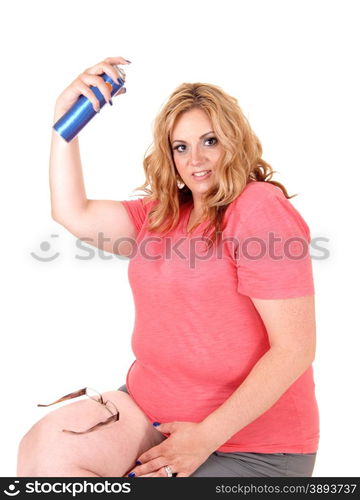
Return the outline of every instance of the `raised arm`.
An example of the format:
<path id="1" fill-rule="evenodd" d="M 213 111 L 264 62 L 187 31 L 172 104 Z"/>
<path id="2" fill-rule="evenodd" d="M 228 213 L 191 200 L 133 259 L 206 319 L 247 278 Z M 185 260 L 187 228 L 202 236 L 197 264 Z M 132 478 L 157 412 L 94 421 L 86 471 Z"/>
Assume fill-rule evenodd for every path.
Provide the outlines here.
<path id="1" fill-rule="evenodd" d="M 119 201 L 105 200 L 89 200 L 86 195 L 81 162 L 78 136 L 68 143 L 53 129 L 51 142 L 49 172 L 49 177 L 51 200 L 51 212 L 52 218 L 61 224 L 74 235 L 92 245 L 112 253 L 125 254 L 129 251 L 128 245 L 115 245 L 115 241 L 121 238 L 135 238 L 137 232 L 124 207 Z M 126 60 L 120 56 L 116 58 L 108 58 L 83 72 L 62 92 L 56 101 L 54 115 L 54 123 L 70 108 L 80 95 L 86 96 L 92 103 L 95 110 L 99 110 L 99 102 L 95 95 L 90 88 L 90 85 L 97 86 L 108 102 L 111 98 L 111 93 L 104 81 L 99 75 L 106 72 L 112 79 L 117 79 L 120 75 L 114 64 L 127 64 Z M 118 94 L 124 93 L 124 89 L 121 89 Z M 99 238 L 100 232 L 104 237 Z"/>

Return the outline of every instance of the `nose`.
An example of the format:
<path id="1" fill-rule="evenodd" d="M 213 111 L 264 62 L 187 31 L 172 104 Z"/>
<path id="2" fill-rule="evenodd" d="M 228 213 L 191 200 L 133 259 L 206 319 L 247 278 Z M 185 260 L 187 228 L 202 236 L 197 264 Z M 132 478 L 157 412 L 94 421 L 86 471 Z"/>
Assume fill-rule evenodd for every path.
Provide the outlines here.
<path id="1" fill-rule="evenodd" d="M 202 161 L 203 161 L 203 157 L 202 153 L 198 148 L 194 147 L 191 151 L 190 161 L 191 165 L 196 166 L 201 165 Z"/>

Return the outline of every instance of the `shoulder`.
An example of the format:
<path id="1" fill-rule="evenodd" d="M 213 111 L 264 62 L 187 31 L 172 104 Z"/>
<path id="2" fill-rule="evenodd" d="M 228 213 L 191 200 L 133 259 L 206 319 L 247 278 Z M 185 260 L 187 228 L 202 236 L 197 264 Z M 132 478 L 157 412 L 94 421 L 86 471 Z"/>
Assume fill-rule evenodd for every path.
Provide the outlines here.
<path id="1" fill-rule="evenodd" d="M 121 200 L 121 204 L 122 203 L 128 207 L 131 208 L 135 209 L 141 212 L 144 216 L 148 214 L 148 213 L 157 202 L 158 204 L 158 200 L 150 200 L 150 197 L 146 196 L 135 198 L 128 200 Z"/>
<path id="2" fill-rule="evenodd" d="M 249 182 L 240 194 L 230 205 L 230 212 L 234 217 L 239 217 L 243 220 L 260 210 L 264 210 L 265 207 L 269 207 L 277 201 L 275 200 L 287 200 L 281 189 L 274 185 L 267 182 L 253 181 Z"/>
<path id="3" fill-rule="evenodd" d="M 150 200 L 148 196 L 145 196 L 134 199 L 126 200 L 121 200 L 122 205 L 124 205 L 129 215 L 137 230 L 139 231 L 144 224 L 148 216 L 150 211 L 155 204 L 158 203 L 158 200 Z"/>
<path id="4" fill-rule="evenodd" d="M 252 181 L 247 184 L 242 192 L 233 202 L 239 207 L 246 208 L 250 209 L 257 205 L 268 202 L 276 198 L 286 198 L 282 190 L 278 187 L 268 182 Z"/>
<path id="5" fill-rule="evenodd" d="M 148 214 L 153 207 L 160 201 L 156 200 L 150 200 L 150 197 L 148 196 L 144 196 L 138 199 L 145 214 Z"/>
<path id="6" fill-rule="evenodd" d="M 273 228 L 279 231 L 292 231 L 297 230 L 308 237 L 310 236 L 310 231 L 308 225 L 299 212 L 285 195 L 281 189 L 275 185 L 267 182 L 252 181 L 247 185 L 239 196 L 232 202 L 229 217 L 229 222 L 231 227 L 248 231 L 254 231 Z"/>

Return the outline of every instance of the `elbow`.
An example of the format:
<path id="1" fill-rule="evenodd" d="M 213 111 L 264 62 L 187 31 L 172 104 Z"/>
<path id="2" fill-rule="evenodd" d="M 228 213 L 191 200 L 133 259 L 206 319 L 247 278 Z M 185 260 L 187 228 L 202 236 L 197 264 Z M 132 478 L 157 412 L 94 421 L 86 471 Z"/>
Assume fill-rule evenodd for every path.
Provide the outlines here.
<path id="1" fill-rule="evenodd" d="M 298 350 L 296 351 L 292 351 L 291 361 L 291 365 L 297 377 L 301 376 L 311 368 L 313 362 L 315 357 L 313 351 L 303 350 Z"/>
<path id="2" fill-rule="evenodd" d="M 58 222 L 58 218 L 55 212 L 53 211 L 51 211 L 51 218 L 57 222 Z"/>
<path id="3" fill-rule="evenodd" d="M 288 346 L 284 347 L 276 346 L 272 346 L 272 350 L 273 349 L 278 352 L 283 359 L 291 360 L 291 363 L 294 368 L 296 367 L 302 372 L 306 371 L 312 364 L 315 359 L 315 346 L 302 347 L 296 346 L 298 347 L 292 346 L 291 348 Z"/>
<path id="4" fill-rule="evenodd" d="M 309 365 L 309 366 L 314 362 L 316 353 L 316 339 L 315 332 L 312 338 L 312 340 L 306 348 L 303 348 L 303 353 L 304 357 L 307 361 Z"/>
<path id="5" fill-rule="evenodd" d="M 51 218 L 58 223 L 62 225 L 63 224 L 61 219 L 57 213 L 53 211 L 51 211 Z"/>
<path id="6" fill-rule="evenodd" d="M 275 342 L 272 343 L 272 347 L 282 352 L 287 358 L 292 360 L 295 366 L 300 366 L 306 369 L 309 368 L 315 359 L 316 351 L 316 333 L 314 328 L 306 332 L 302 329 L 301 334 L 295 335 L 294 334 L 292 339 L 287 338 L 286 340 Z"/>
<path id="7" fill-rule="evenodd" d="M 297 358 L 301 363 L 303 367 L 303 371 L 307 370 L 312 364 L 315 359 L 315 349 L 311 347 L 312 348 L 298 350 L 295 354 Z"/>
<path id="8" fill-rule="evenodd" d="M 295 356 L 299 359 L 303 360 L 304 364 L 305 364 L 306 368 L 311 365 L 315 358 L 315 345 L 311 344 L 312 345 L 299 347 L 298 349 L 294 349 Z"/>
<path id="9" fill-rule="evenodd" d="M 310 367 L 314 361 L 315 359 L 315 352 L 313 351 L 307 351 L 302 354 L 304 363 L 304 371 Z"/>

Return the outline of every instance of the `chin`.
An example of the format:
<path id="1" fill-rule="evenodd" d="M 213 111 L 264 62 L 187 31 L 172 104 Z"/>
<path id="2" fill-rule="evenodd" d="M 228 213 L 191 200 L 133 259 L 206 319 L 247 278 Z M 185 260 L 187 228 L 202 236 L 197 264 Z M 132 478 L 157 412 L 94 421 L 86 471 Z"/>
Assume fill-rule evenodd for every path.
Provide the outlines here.
<path id="1" fill-rule="evenodd" d="M 193 192 L 200 193 L 204 193 L 208 191 L 208 190 L 211 186 L 211 184 L 210 184 L 206 186 L 196 187 L 196 186 L 191 189 Z"/>

